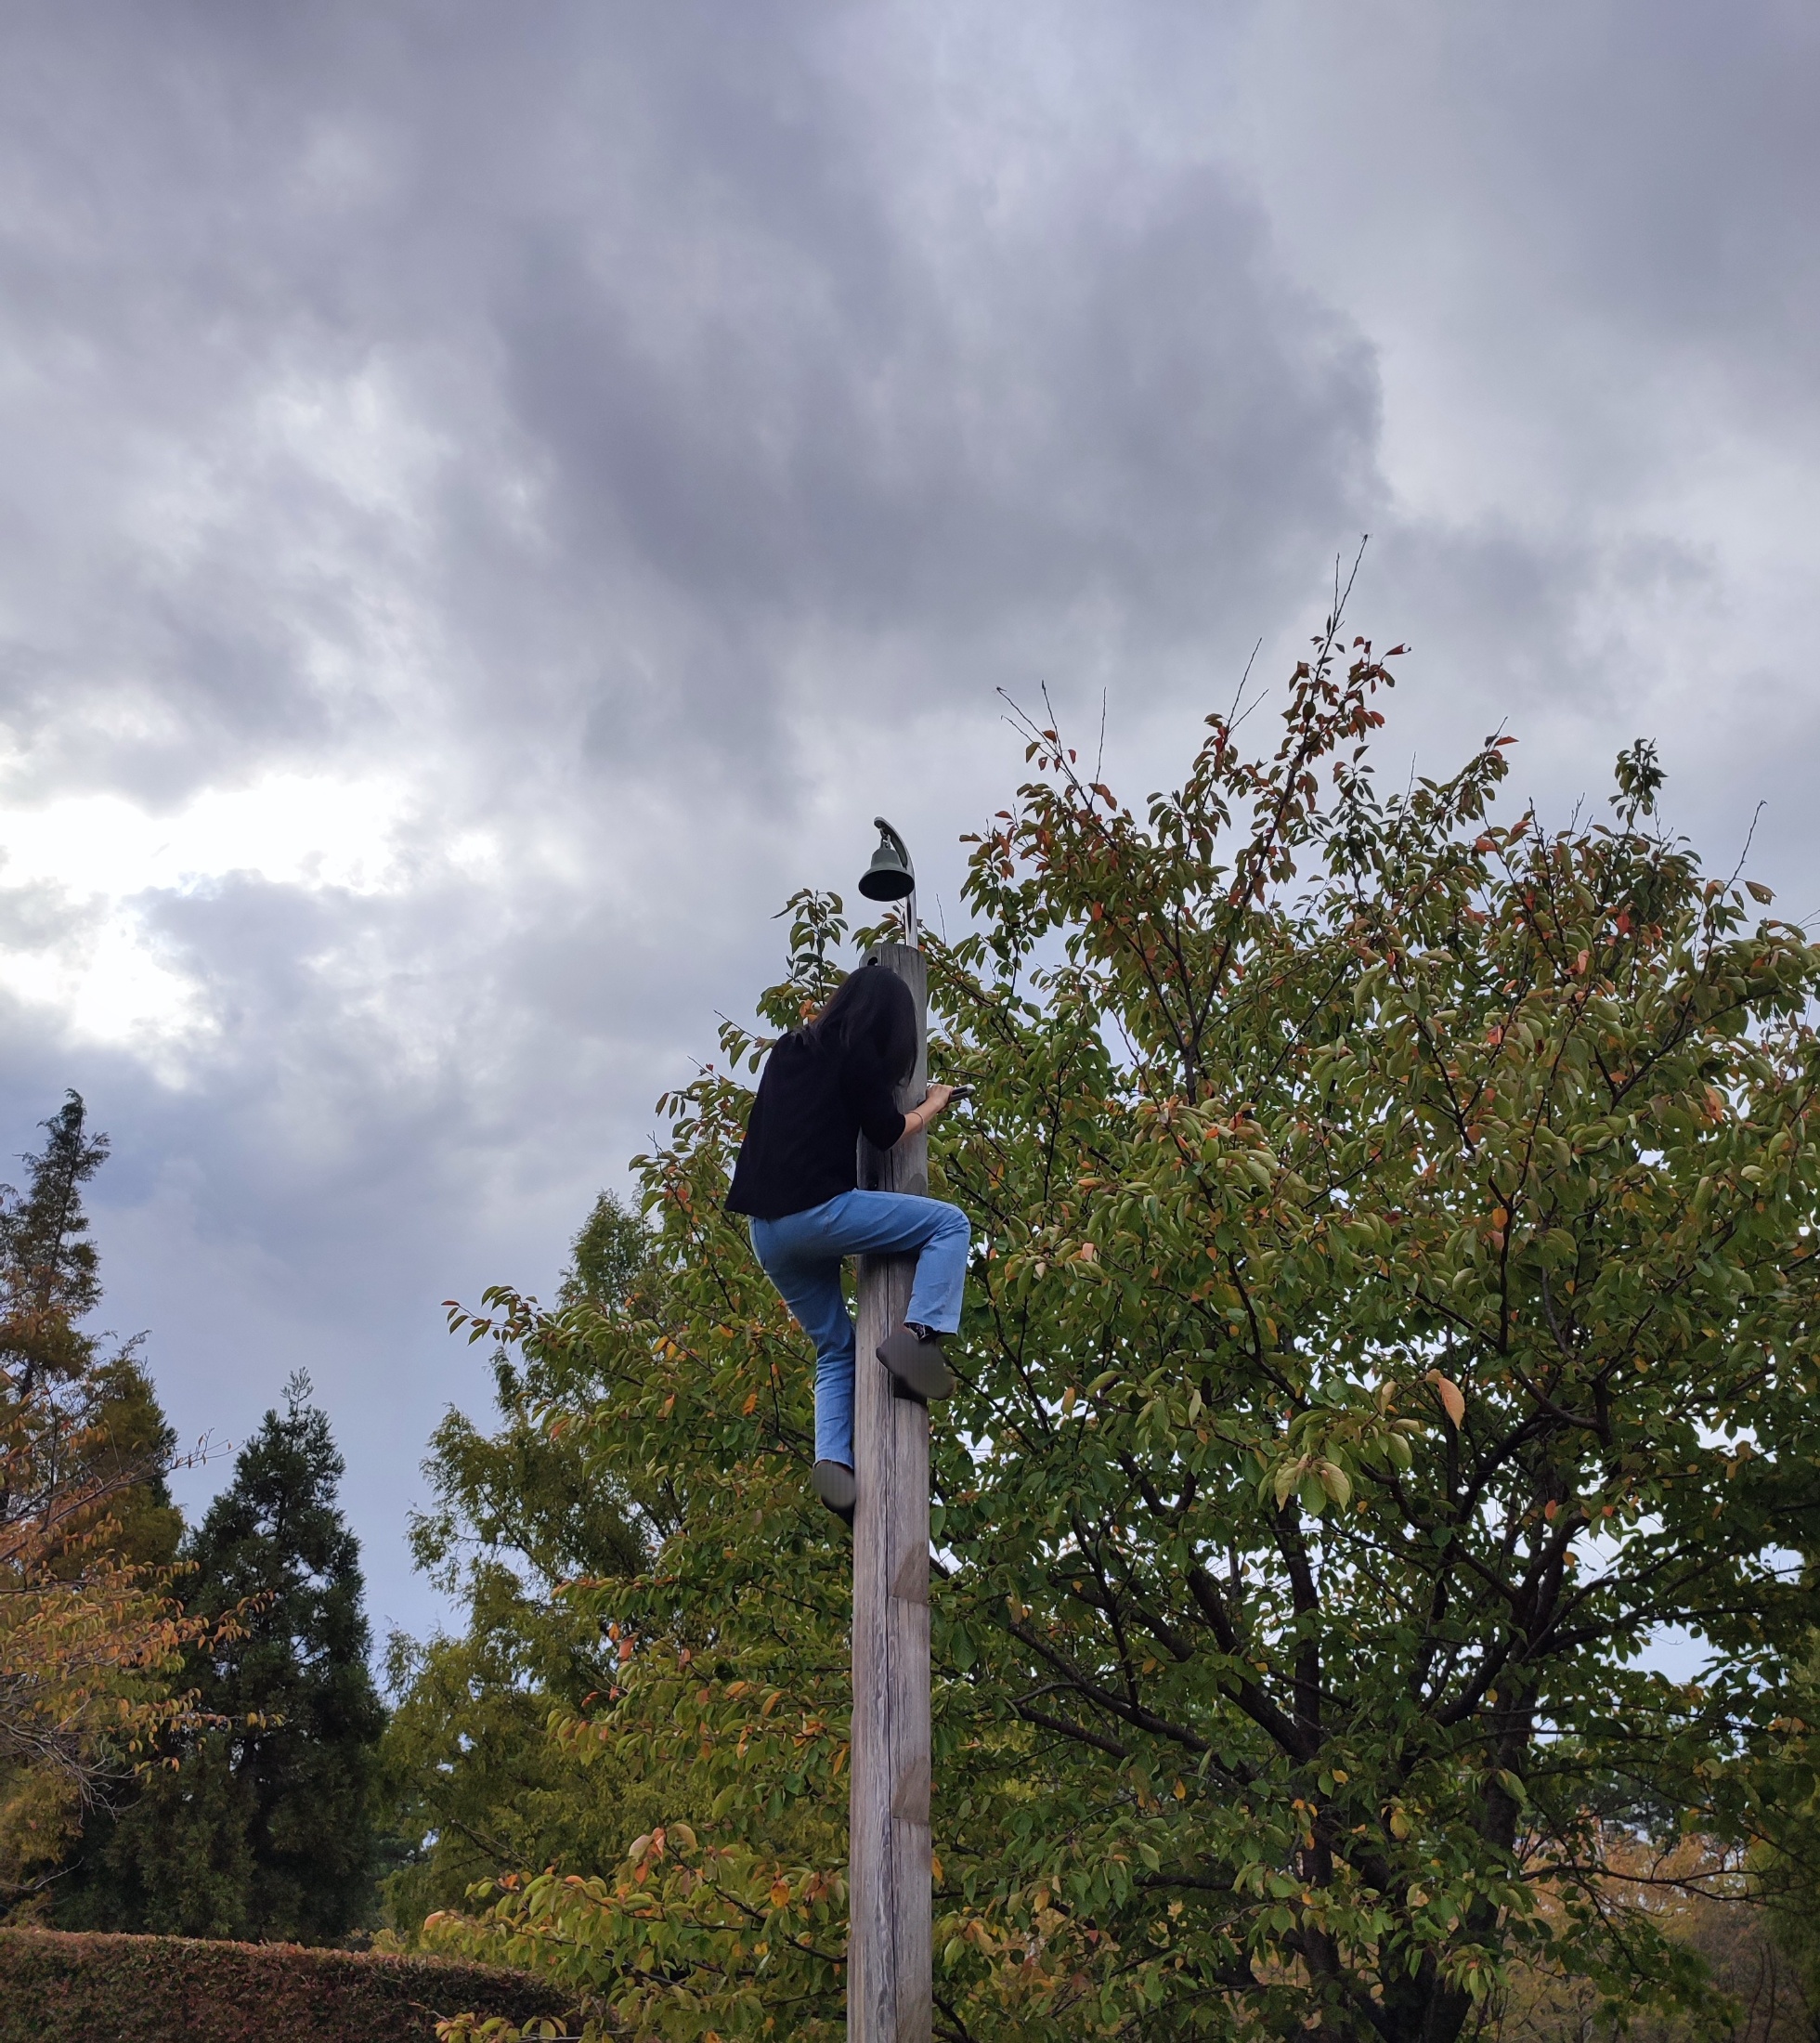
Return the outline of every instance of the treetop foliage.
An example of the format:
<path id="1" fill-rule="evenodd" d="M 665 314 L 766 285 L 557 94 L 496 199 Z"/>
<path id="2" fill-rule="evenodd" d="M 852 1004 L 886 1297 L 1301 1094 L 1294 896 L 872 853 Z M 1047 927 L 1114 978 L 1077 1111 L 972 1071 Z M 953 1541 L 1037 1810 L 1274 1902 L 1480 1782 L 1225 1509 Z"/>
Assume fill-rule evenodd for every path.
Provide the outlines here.
<path id="1" fill-rule="evenodd" d="M 650 1258 L 650 1234 L 638 1212 L 629 1210 L 614 1193 L 601 1191 L 588 1218 L 571 1244 L 571 1261 L 558 1295 L 563 1304 L 589 1303 L 609 1312 L 625 1301 Z"/>
<path id="2" fill-rule="evenodd" d="M 566 1593 L 573 1581 L 638 1574 L 650 1561 L 646 1531 L 623 1486 L 580 1439 L 548 1423 L 549 1412 L 591 1410 L 610 1389 L 585 1345 L 494 1355 L 495 1426 L 490 1432 L 454 1410 L 436 1426 L 424 1469 L 432 1503 L 410 1521 L 416 1562 L 464 1610 L 461 1635 L 390 1641 L 387 1675 L 398 1700 L 384 1738 L 386 1791 L 406 1858 L 387 1882 L 387 1914 L 410 1936 L 434 1909 L 460 1908 L 471 1885 L 503 1868 L 526 1864 L 576 1873 L 616 1856 L 624 1840 L 624 1783 L 614 1765 L 579 1763 L 572 1750 L 545 1734 L 550 1712 L 580 1711 L 612 1685 L 618 1653 L 590 1612 Z M 603 1192 L 576 1238 L 561 1296 L 603 1317 L 620 1313 L 652 1254 L 652 1238 L 638 1215 Z"/>
<path id="3" fill-rule="evenodd" d="M 48 1135 L 44 1152 L 20 1158 L 31 1167 L 31 1183 L 23 1195 L 9 1185 L 0 1187 L 0 1366 L 6 1370 L 18 1397 L 28 1398 L 43 1376 L 66 1377 L 80 1373 L 93 1356 L 93 1345 L 77 1324 L 100 1300 L 98 1258 L 81 1204 L 81 1187 L 93 1178 L 109 1152 L 108 1137 L 89 1132 L 82 1097 L 71 1091 L 60 1112 L 41 1125 Z"/>

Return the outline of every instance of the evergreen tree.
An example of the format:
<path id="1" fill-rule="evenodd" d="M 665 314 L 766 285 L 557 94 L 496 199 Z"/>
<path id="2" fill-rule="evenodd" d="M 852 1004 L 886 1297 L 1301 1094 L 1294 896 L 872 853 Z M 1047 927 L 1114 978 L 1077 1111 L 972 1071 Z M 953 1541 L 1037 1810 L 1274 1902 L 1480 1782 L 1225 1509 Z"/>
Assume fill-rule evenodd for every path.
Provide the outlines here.
<path id="1" fill-rule="evenodd" d="M 84 1100 L 72 1089 L 58 1113 L 41 1124 L 47 1139 L 42 1151 L 20 1157 L 32 1173 L 26 1192 L 0 1185 L 0 1381 L 22 1462 L 51 1469 L 65 1493 L 90 1496 L 88 1511 L 78 1514 L 85 1530 L 102 1510 L 114 1526 L 107 1548 L 129 1566 L 165 1567 L 173 1560 L 182 1523 L 164 1481 L 176 1444 L 138 1355 L 142 1336 L 134 1336 L 108 1354 L 81 1323 L 101 1303 L 100 1265 L 80 1194 L 110 1153 L 109 1138 L 90 1131 Z M 18 1476 L 34 1471 L 14 1467 L 0 1509 L 11 1506 Z"/>
<path id="2" fill-rule="evenodd" d="M 136 1338 L 108 1354 L 81 1323 L 100 1301 L 99 1266 L 80 1196 L 108 1153 L 107 1137 L 90 1132 L 83 1099 L 73 1091 L 47 1122 L 44 1150 L 22 1157 L 31 1173 L 26 1191 L 0 1186 L 0 1903 L 31 1910 L 57 1872 L 83 1808 L 96 1792 L 129 1779 L 151 1731 L 190 1720 L 179 1689 L 171 1686 L 182 1643 L 202 1627 L 179 1622 L 165 1593 L 181 1522 L 164 1484 L 175 1439 L 138 1358 Z"/>
<path id="3" fill-rule="evenodd" d="M 124 1565 L 166 1574 L 176 1558 L 182 1529 L 182 1514 L 172 1498 L 166 1474 L 176 1462 L 176 1438 L 139 1356 L 136 1337 L 91 1365 L 84 1383 L 87 1446 L 79 1460 L 90 1481 L 126 1478 L 102 1503 L 109 1521 L 107 1547 Z"/>
<path id="4" fill-rule="evenodd" d="M 43 1152 L 20 1158 L 32 1168 L 30 1189 L 22 1195 L 10 1186 L 0 1187 L 0 1359 L 15 1399 L 24 1404 L 47 1381 L 79 1376 L 93 1359 L 96 1345 L 77 1325 L 100 1301 L 98 1260 L 81 1205 L 81 1187 L 96 1174 L 109 1152 L 108 1137 L 88 1132 L 84 1101 L 72 1089 L 58 1113 L 42 1125 L 49 1137 Z"/>
<path id="5" fill-rule="evenodd" d="M 192 1614 L 240 1622 L 191 1663 L 202 1707 L 228 1723 L 192 1740 L 176 1771 L 158 1776 L 143 1796 L 102 1825 L 58 1914 L 66 1924 L 200 1935 L 332 1943 L 360 1922 L 371 1905 L 374 1857 L 373 1789 L 384 1713 L 367 1661 L 370 1643 L 358 1545 L 337 1503 L 344 1464 L 302 1372 L 238 1457 L 232 1479 L 183 1549 L 195 1572 L 188 1602 Z"/>

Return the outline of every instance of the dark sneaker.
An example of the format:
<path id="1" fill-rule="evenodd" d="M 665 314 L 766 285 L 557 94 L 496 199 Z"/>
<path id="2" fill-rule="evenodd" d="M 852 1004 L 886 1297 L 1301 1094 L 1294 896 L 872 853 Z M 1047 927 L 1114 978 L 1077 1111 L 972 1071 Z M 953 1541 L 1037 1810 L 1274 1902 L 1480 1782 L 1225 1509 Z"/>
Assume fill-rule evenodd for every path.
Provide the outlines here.
<path id="1" fill-rule="evenodd" d="M 924 1403 L 946 1399 L 954 1391 L 955 1380 L 945 1361 L 940 1337 L 933 1334 L 919 1334 L 906 1326 L 900 1328 L 877 1348 L 878 1359 L 890 1371 L 901 1393 Z"/>
<path id="2" fill-rule="evenodd" d="M 853 1524 L 856 1497 L 856 1488 L 853 1471 L 843 1464 L 831 1460 L 818 1460 L 812 1470 L 812 1484 L 820 1501 L 851 1528 Z"/>

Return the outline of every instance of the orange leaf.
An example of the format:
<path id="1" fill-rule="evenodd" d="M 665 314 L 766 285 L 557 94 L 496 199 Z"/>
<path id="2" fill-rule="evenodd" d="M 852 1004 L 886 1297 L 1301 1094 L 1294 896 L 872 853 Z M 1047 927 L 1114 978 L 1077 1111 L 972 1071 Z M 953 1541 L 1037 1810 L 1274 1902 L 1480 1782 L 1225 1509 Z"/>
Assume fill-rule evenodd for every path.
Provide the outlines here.
<path id="1" fill-rule="evenodd" d="M 1458 1386 L 1436 1371 L 1429 1371 L 1427 1380 L 1436 1386 L 1443 1406 L 1450 1422 L 1457 1428 L 1463 1423 L 1465 1400 Z"/>

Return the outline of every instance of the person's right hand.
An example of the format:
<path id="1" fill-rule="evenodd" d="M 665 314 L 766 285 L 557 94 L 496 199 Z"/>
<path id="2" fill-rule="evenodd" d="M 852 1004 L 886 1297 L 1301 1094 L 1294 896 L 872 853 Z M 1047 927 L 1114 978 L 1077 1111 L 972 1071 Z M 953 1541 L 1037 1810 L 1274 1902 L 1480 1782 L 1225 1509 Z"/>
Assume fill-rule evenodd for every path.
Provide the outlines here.
<path id="1" fill-rule="evenodd" d="M 920 1104 L 927 1120 L 931 1120 L 947 1107 L 956 1092 L 956 1087 L 945 1084 L 935 1084 L 929 1087 L 924 1100 Z"/>

